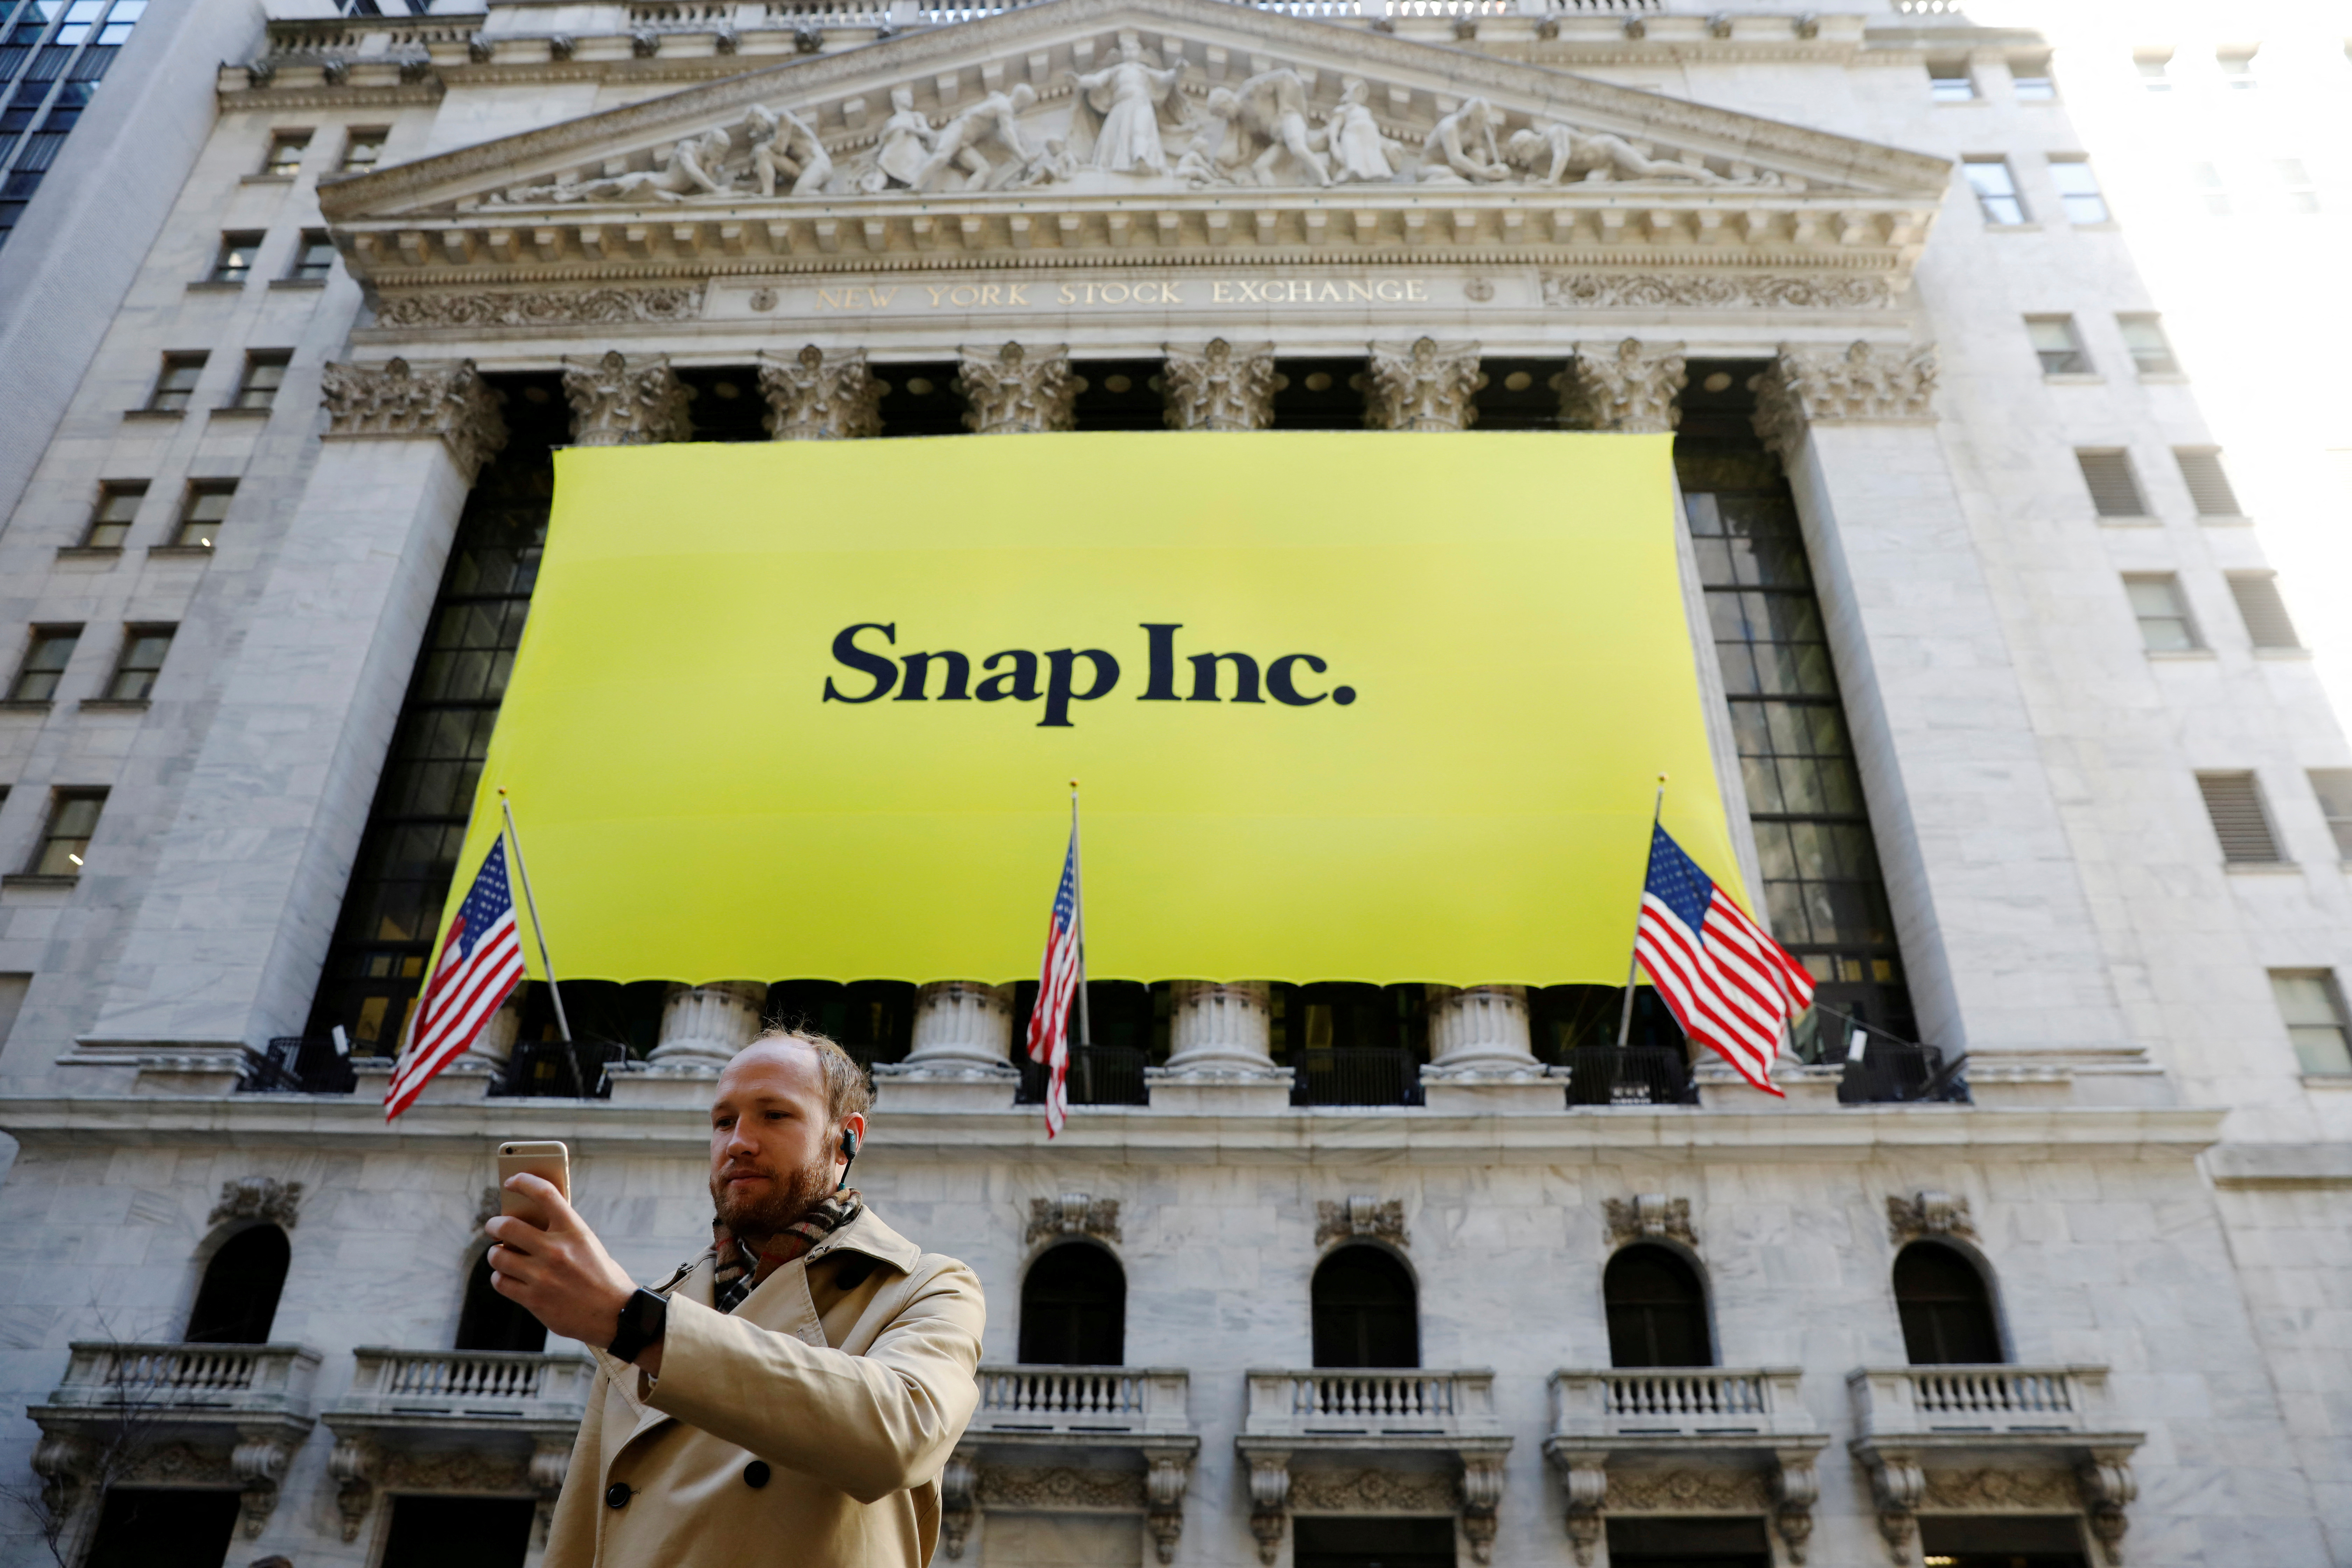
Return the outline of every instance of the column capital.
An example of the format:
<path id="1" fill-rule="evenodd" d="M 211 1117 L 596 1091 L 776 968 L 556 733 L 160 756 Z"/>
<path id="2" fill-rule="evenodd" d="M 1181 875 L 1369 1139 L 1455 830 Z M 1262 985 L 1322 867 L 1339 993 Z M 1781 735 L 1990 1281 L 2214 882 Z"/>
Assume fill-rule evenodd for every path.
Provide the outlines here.
<path id="1" fill-rule="evenodd" d="M 1782 342 L 1771 367 L 1748 382 L 1759 401 L 1753 421 L 1759 438 L 1786 462 L 1791 461 L 1808 429 L 1821 424 L 1931 424 L 1935 416 L 1932 405 L 1938 368 L 1934 347 L 1883 348 L 1857 340 L 1841 353 Z"/>
<path id="2" fill-rule="evenodd" d="M 1272 400 L 1278 382 L 1272 342 L 1237 347 L 1218 337 L 1196 352 L 1167 345 L 1163 382 L 1166 422 L 1171 429 L 1251 431 L 1267 429 L 1273 417 Z"/>
<path id="3" fill-rule="evenodd" d="M 563 387 L 573 412 L 573 438 L 577 445 L 591 447 L 648 444 L 685 439 L 689 433 L 687 393 L 664 355 L 629 357 L 615 349 L 595 359 L 564 358 Z"/>
<path id="4" fill-rule="evenodd" d="M 1000 434 L 1068 431 L 1074 427 L 1074 404 L 1078 385 L 1065 346 L 1034 350 L 1010 341 L 994 349 L 961 348 L 961 366 L 956 386 L 968 402 L 964 423 L 977 434 Z"/>
<path id="5" fill-rule="evenodd" d="M 1370 344 L 1370 363 L 1363 382 L 1369 426 L 1395 431 L 1443 431 L 1468 429 L 1477 415 L 1471 399 L 1486 380 L 1478 369 L 1480 346 L 1477 342 L 1443 344 L 1424 336 L 1407 345 Z"/>
<path id="6" fill-rule="evenodd" d="M 828 354 L 816 344 L 808 344 L 790 359 L 763 350 L 760 356 L 760 387 L 771 408 L 765 425 L 775 440 L 866 438 L 879 436 L 882 426 L 877 405 L 884 385 L 871 374 L 864 350 Z"/>
<path id="7" fill-rule="evenodd" d="M 442 439 L 467 484 L 471 486 L 484 463 L 504 447 L 509 433 L 500 411 L 505 397 L 486 384 L 470 359 L 417 368 L 398 356 L 381 364 L 328 363 L 323 370 L 322 401 L 330 418 L 324 439 Z"/>
<path id="8" fill-rule="evenodd" d="M 1686 382 L 1683 343 L 1648 344 L 1629 336 L 1612 347 L 1595 343 L 1579 343 L 1571 364 L 1559 384 L 1562 426 L 1575 429 L 1624 433 L 1670 433 L 1678 426 L 1680 411 L 1675 402 Z"/>

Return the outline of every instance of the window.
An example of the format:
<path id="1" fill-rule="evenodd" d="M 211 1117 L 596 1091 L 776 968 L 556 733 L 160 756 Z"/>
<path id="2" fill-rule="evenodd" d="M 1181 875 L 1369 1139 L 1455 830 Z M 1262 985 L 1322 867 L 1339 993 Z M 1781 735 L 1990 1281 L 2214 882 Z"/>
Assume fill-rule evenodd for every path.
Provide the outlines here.
<path id="1" fill-rule="evenodd" d="M 1937 1242 L 1916 1241 L 1903 1247 L 1894 1265 L 1893 1284 L 1909 1363 L 1916 1365 L 2000 1363 L 2004 1359 L 1987 1281 L 1973 1262 L 1956 1249 Z"/>
<path id="2" fill-rule="evenodd" d="M 391 1517 L 378 1568 L 451 1568 L 452 1563 L 521 1564 L 531 1549 L 537 1504 L 528 1498 L 407 1495 L 386 1498 L 385 1506 Z"/>
<path id="3" fill-rule="evenodd" d="M 2227 216 L 2231 212 L 2231 201 L 2226 192 L 2219 165 L 2210 162 L 2197 162 L 2190 166 L 2192 181 L 2202 195 L 2208 216 Z"/>
<path id="4" fill-rule="evenodd" d="M 80 872 L 107 795 L 104 790 L 59 790 L 53 798 L 49 816 L 29 873 L 38 877 L 74 877 Z"/>
<path id="5" fill-rule="evenodd" d="M 2121 314 L 2116 319 L 2121 335 L 2140 376 L 2179 374 L 2179 365 L 2158 317 L 2152 314 Z"/>
<path id="6" fill-rule="evenodd" d="M 2053 158 L 2049 167 L 2068 221 L 2079 226 L 2107 222 L 2112 216 L 2088 162 L 2079 157 Z"/>
<path id="7" fill-rule="evenodd" d="M 147 481 L 106 481 L 100 486 L 98 500 L 81 547 L 89 549 L 121 549 L 148 489 Z"/>
<path id="8" fill-rule="evenodd" d="M 2092 367 L 2070 316 L 2027 317 L 2027 331 L 2045 375 L 2088 374 Z"/>
<path id="9" fill-rule="evenodd" d="M 2125 580 L 2129 599 L 2147 652 L 2178 652 L 2196 650 L 2200 646 L 2174 574 L 2127 576 Z"/>
<path id="10" fill-rule="evenodd" d="M 180 521 L 173 543 L 179 547 L 213 548 L 236 488 L 235 480 L 202 480 L 190 484 Z"/>
<path id="11" fill-rule="evenodd" d="M 2013 58 L 2011 63 L 2013 96 L 2020 101 L 2042 102 L 2055 100 L 2056 95 L 2050 56 L 2042 56 Z"/>
<path id="12" fill-rule="evenodd" d="M 262 175 L 289 177 L 298 174 L 303 155 L 310 142 L 312 133 L 310 130 L 279 131 L 272 135 L 261 172 Z"/>
<path id="13" fill-rule="evenodd" d="M 242 284 L 250 276 L 264 237 L 255 232 L 225 233 L 208 280 L 216 283 Z"/>
<path id="14" fill-rule="evenodd" d="M 2226 579 L 2255 649 L 2298 650 L 2303 647 L 2276 584 L 2274 573 L 2231 573 Z"/>
<path id="15" fill-rule="evenodd" d="M 2102 517 L 2141 518 L 2148 515 L 2126 453 L 2120 450 L 2078 450 L 2075 457 L 2094 501 L 2095 513 Z"/>
<path id="16" fill-rule="evenodd" d="M 545 1349 L 546 1329 L 529 1310 L 495 1289 L 486 1248 L 469 1271 L 454 1348 L 460 1351 L 541 1352 Z"/>
<path id="17" fill-rule="evenodd" d="M 1657 1245 L 1633 1245 L 1622 1248 L 1610 1260 L 1603 1273 L 1603 1291 L 1612 1368 L 1708 1366 L 1714 1364 L 1704 1289 L 1696 1270 L 1680 1255 Z"/>
<path id="18" fill-rule="evenodd" d="M 323 230 L 307 230 L 302 232 L 292 266 L 288 275 L 289 280 L 308 281 L 324 281 L 330 277 L 336 258 L 336 251 L 332 241 Z"/>
<path id="19" fill-rule="evenodd" d="M 2244 47 L 2230 48 L 2217 49 L 2216 63 L 2221 75 L 2227 85 L 2233 89 L 2250 90 L 2258 88 L 2260 81 L 2252 68 L 2257 49 Z"/>
<path id="20" fill-rule="evenodd" d="M 230 407 L 243 409 L 267 410 L 273 406 L 275 398 L 281 387 L 290 356 L 289 351 L 255 351 L 247 355 L 242 378 Z"/>
<path id="21" fill-rule="evenodd" d="M 1123 1363 L 1126 1286 L 1122 1268 L 1108 1249 L 1089 1242 L 1073 1241 L 1049 1248 L 1032 1264 L 1023 1283 L 1019 1332 L 1019 1361 L 1024 1364 L 1116 1366 Z"/>
<path id="22" fill-rule="evenodd" d="M 1974 101 L 1978 96 L 1968 60 L 1929 61 L 1928 68 L 1931 99 L 1937 103 Z"/>
<path id="23" fill-rule="evenodd" d="M 163 355 L 162 370 L 147 406 L 150 411 L 178 412 L 187 409 L 196 384 L 208 358 L 205 353 L 175 353 Z"/>
<path id="24" fill-rule="evenodd" d="M 2316 799 L 2342 858 L 2352 862 L 2352 769 L 2311 770 L 2308 776 Z"/>
<path id="25" fill-rule="evenodd" d="M 349 132 L 340 167 L 345 171 L 363 171 L 377 167 L 389 131 L 382 128 L 353 129 Z"/>
<path id="26" fill-rule="evenodd" d="M 2298 214 L 2312 214 L 2320 211 L 2319 196 L 2306 166 L 2300 158 L 2281 158 L 2273 160 L 2273 166 L 2283 189 L 2287 210 Z"/>
<path id="27" fill-rule="evenodd" d="M 1316 1269 L 1312 1283 L 1313 1364 L 1320 1368 L 1403 1368 L 1420 1365 L 1416 1289 L 1410 1274 L 1399 1259 L 1379 1247 L 1360 1244 L 1335 1248 Z"/>
<path id="28" fill-rule="evenodd" d="M 105 701 L 143 701 L 149 699 L 176 628 L 170 626 L 128 626 L 114 671 L 104 692 Z"/>
<path id="29" fill-rule="evenodd" d="M 2222 467 L 2218 450 L 2204 448 L 2175 448 L 2174 455 L 2200 517 L 2237 517 L 2243 514 Z"/>
<path id="30" fill-rule="evenodd" d="M 76 648 L 82 628 L 79 626 L 36 627 L 26 655 L 8 693 L 10 702 L 47 702 L 53 700 L 61 677 Z"/>
<path id="31" fill-rule="evenodd" d="M 289 1265 L 290 1250 L 285 1233 L 275 1225 L 263 1224 L 236 1233 L 221 1246 L 206 1267 L 184 1338 L 187 1342 L 247 1345 L 268 1343 Z"/>
<path id="32" fill-rule="evenodd" d="M 2028 217 L 2006 160 L 2000 157 L 1969 158 L 1962 164 L 1965 176 L 1977 196 L 1986 223 L 2002 226 L 2022 225 Z"/>
<path id="33" fill-rule="evenodd" d="M 2196 781 L 2227 864 L 2274 864 L 2282 859 L 2263 801 L 2258 782 L 2252 772 L 2199 773 Z"/>
<path id="34" fill-rule="evenodd" d="M 2152 92 L 2165 92 L 2169 90 L 2172 84 L 2168 71 L 2173 52 L 2168 49 L 2140 51 L 2135 58 L 2136 66 L 2141 76 L 2145 89 Z"/>
<path id="35" fill-rule="evenodd" d="M 2270 975 L 2274 997 L 2305 1074 L 2333 1076 L 2352 1074 L 2352 1043 L 2347 1043 L 2347 1024 L 2343 1001 L 2331 972 L 2273 972 Z"/>
<path id="36" fill-rule="evenodd" d="M 105 1489 L 92 1542 L 83 1568 L 145 1568 L 169 1562 L 188 1563 L 228 1562 L 234 1536 L 241 1513 L 240 1493 L 234 1489 L 171 1489 L 111 1486 Z M 157 1549 L 159 1542 L 171 1543 L 168 1558 Z"/>

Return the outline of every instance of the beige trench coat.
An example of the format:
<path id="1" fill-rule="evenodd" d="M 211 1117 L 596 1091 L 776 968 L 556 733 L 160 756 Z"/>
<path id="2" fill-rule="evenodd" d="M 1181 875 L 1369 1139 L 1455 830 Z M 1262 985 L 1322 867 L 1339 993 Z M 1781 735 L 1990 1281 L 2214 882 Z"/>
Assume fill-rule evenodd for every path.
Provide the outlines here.
<path id="1" fill-rule="evenodd" d="M 960 1261 L 922 1252 L 867 1212 L 762 1282 L 730 1316 L 714 1310 L 710 1258 L 698 1260 L 671 1290 L 659 1379 L 604 1354 L 552 1521 L 545 1568 L 924 1568 L 937 1542 L 941 1513 L 938 1478 L 975 1407 L 984 1306 L 977 1278 Z"/>

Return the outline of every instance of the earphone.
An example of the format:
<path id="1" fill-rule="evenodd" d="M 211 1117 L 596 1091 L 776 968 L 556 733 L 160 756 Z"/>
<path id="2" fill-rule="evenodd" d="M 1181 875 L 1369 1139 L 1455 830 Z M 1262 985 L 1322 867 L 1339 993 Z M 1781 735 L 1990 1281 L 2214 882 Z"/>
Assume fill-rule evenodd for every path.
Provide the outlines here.
<path id="1" fill-rule="evenodd" d="M 841 1176 L 836 1187 L 837 1191 L 845 1188 L 850 1168 L 860 1150 L 860 1135 L 856 1130 L 844 1128 L 840 1147 L 845 1159 Z"/>

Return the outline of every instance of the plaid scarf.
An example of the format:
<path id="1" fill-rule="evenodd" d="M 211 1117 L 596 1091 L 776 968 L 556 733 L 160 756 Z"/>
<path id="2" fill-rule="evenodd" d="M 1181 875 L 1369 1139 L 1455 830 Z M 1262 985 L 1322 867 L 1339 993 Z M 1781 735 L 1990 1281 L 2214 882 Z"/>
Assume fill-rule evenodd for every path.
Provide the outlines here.
<path id="1" fill-rule="evenodd" d="M 744 1247 L 721 1221 L 713 1220 L 714 1302 L 722 1313 L 731 1313 L 755 1288 L 785 1264 L 802 1257 L 830 1234 L 851 1223 L 863 1212 L 862 1197 L 856 1189 L 842 1189 L 757 1247 L 756 1258 L 747 1258 Z"/>

